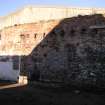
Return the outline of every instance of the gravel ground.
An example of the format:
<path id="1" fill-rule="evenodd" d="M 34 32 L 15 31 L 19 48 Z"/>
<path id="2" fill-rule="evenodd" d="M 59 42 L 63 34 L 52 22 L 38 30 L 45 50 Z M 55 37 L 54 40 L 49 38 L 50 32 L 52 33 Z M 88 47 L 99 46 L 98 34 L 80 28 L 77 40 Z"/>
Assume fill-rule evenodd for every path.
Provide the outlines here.
<path id="1" fill-rule="evenodd" d="M 49 86 L 40 85 L 35 83 L 31 83 L 31 84 L 25 86 L 15 87 L 16 88 L 2 89 L 0 91 L 0 101 L 1 105 L 105 105 L 105 92 L 103 91 L 88 91 L 80 89 L 77 89 L 73 87 L 65 88 L 56 87 L 56 88 Z"/>

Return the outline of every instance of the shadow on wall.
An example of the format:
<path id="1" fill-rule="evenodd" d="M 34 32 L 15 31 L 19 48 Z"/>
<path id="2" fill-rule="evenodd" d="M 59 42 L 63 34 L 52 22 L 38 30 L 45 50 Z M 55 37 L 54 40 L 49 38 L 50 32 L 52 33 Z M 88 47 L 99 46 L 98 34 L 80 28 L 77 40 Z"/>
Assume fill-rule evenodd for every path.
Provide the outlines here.
<path id="1" fill-rule="evenodd" d="M 105 19 L 102 15 L 98 14 L 99 15 L 95 14 L 95 15 L 80 16 L 71 18 L 64 19 L 56 26 L 46 35 L 44 32 L 43 37 L 43 39 L 33 50 L 28 56 L 21 56 L 20 64 L 21 74 L 24 75 L 28 75 L 29 79 L 29 80 L 55 82 L 62 82 L 67 84 L 80 85 L 93 85 L 98 86 L 105 87 L 105 57 L 104 52 L 105 54 L 105 32 L 104 28 L 100 29 L 101 28 L 90 29 L 90 26 L 101 26 L 105 25 Z"/>
<path id="2" fill-rule="evenodd" d="M 105 19 L 102 15 L 98 14 L 86 16 L 81 16 L 70 18 L 68 18 L 63 20 L 46 35 L 44 33 L 43 39 L 33 50 L 28 56 L 24 56 L 22 62 L 23 67 L 26 67 L 23 69 L 27 70 L 28 74 L 30 80 L 42 81 L 57 82 L 62 82 L 67 84 L 82 85 L 87 84 L 85 85 L 105 86 L 104 81 L 105 83 L 105 54 L 104 56 L 105 50 L 105 30 L 103 29 L 91 29 L 88 27 L 93 26 L 101 26 L 105 25 Z"/>

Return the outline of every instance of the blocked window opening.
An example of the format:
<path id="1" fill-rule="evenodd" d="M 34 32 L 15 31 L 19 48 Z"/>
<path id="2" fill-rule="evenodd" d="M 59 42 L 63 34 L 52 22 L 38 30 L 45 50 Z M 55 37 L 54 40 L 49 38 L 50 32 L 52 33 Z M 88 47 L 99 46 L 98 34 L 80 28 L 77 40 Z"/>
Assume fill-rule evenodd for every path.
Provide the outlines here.
<path id="1" fill-rule="evenodd" d="M 22 34 L 20 35 L 21 39 L 24 39 L 26 37 L 24 36 L 26 35 Z"/>
<path id="2" fill-rule="evenodd" d="M 60 35 L 62 37 L 64 37 L 65 33 L 64 30 L 61 30 Z"/>
<path id="3" fill-rule="evenodd" d="M 0 35 L 0 41 L 1 39 L 1 33 Z"/>
<path id="4" fill-rule="evenodd" d="M 98 35 L 98 30 L 96 29 L 92 29 L 91 32 L 91 37 L 93 37 L 93 39 L 96 35 L 97 33 Z"/>
<path id="5" fill-rule="evenodd" d="M 43 33 L 43 39 L 45 37 L 46 33 Z"/>
<path id="6" fill-rule="evenodd" d="M 35 39 L 37 37 L 37 33 L 35 33 L 34 36 Z"/>
<path id="7" fill-rule="evenodd" d="M 73 37 L 75 36 L 75 30 L 73 28 L 70 32 L 70 36 Z"/>
<path id="8" fill-rule="evenodd" d="M 97 29 L 93 29 L 92 32 L 93 34 L 97 34 L 98 32 L 98 30 Z"/>
<path id="9" fill-rule="evenodd" d="M 43 56 L 46 57 L 47 57 L 47 56 L 46 52 Z"/>
<path id="10" fill-rule="evenodd" d="M 84 28 L 81 29 L 81 34 L 85 34 L 86 33 L 86 29 Z"/>
<path id="11" fill-rule="evenodd" d="M 26 37 L 29 38 L 29 34 L 26 34 Z"/>
<path id="12" fill-rule="evenodd" d="M 14 24 L 14 26 L 17 26 L 17 24 Z"/>

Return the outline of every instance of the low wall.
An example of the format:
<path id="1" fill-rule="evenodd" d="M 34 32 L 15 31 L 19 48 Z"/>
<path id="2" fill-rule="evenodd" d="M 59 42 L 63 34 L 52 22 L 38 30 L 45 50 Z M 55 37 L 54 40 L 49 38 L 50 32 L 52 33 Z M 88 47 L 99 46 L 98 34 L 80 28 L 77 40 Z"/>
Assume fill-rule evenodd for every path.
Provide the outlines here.
<path id="1" fill-rule="evenodd" d="M 16 59 L 19 59 L 19 57 L 15 57 L 15 60 L 13 56 L 12 57 L 8 56 L 0 56 L 0 80 L 5 80 L 14 81 L 18 81 L 19 76 L 20 72 L 19 67 L 19 61 Z"/>

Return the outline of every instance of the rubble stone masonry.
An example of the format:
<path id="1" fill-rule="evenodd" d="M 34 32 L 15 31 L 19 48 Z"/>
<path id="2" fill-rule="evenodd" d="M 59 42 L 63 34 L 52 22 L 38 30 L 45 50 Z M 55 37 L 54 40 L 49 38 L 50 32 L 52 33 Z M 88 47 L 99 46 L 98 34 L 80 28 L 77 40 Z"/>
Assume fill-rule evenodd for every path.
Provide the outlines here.
<path id="1" fill-rule="evenodd" d="M 64 18 L 64 17 L 59 18 L 54 18 L 47 20 L 46 19 L 35 22 L 30 22 L 29 24 L 29 20 L 27 23 L 24 22 L 20 24 L 16 23 L 6 25 L 2 26 L 0 32 L 0 52 L 1 56 L 4 55 L 16 55 L 21 56 L 21 59 L 22 71 L 23 69 L 27 71 L 31 79 L 36 80 L 63 82 L 68 84 L 85 85 L 89 85 L 101 87 L 105 87 L 105 40 L 105 32 L 104 28 L 105 24 L 105 19 L 103 15 L 99 14 L 93 14 L 95 15 L 90 15 L 82 16 L 80 15 L 77 17 Z M 99 9 L 97 12 L 102 10 L 104 15 L 104 9 Z M 42 12 L 40 16 L 44 16 L 44 12 Z M 51 11 L 53 10 L 47 8 L 47 11 Z M 34 13 L 33 15 L 38 15 L 37 11 L 36 14 Z M 95 12 L 93 8 L 92 13 Z M 25 15 L 26 11 L 23 15 L 24 17 Z M 96 27 L 92 29 L 91 28 L 91 27 Z M 91 12 L 87 12 L 85 13 L 89 13 Z M 30 18 L 32 18 L 31 15 Z M 35 8 L 30 8 L 33 9 Z M 42 9 L 37 9 L 40 10 Z M 18 14 L 17 17 L 19 16 Z M 46 17 L 41 17 L 44 18 Z M 21 21 L 23 20 L 18 20 Z"/>

